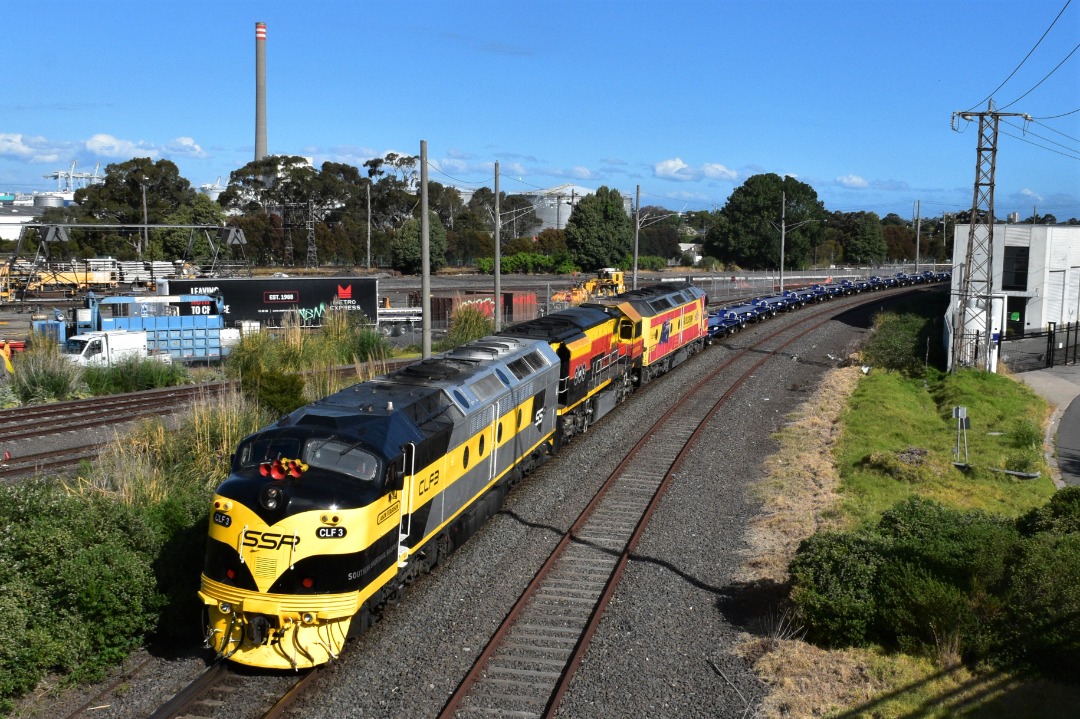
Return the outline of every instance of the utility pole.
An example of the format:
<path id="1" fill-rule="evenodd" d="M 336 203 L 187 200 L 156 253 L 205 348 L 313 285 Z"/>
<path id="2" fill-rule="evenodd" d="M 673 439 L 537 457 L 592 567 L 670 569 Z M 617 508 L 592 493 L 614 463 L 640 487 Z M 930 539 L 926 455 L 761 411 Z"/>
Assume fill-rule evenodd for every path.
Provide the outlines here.
<path id="1" fill-rule="evenodd" d="M 501 227 L 502 221 L 500 211 L 499 163 L 497 160 L 494 165 L 494 193 L 495 197 L 494 218 L 494 332 L 501 331 L 501 314 L 502 310 L 501 291 Z"/>
<path id="2" fill-rule="evenodd" d="M 786 192 L 782 191 L 782 208 L 781 231 L 780 258 L 779 289 L 781 295 L 784 291 L 784 269 L 786 233 Z"/>
<path id="3" fill-rule="evenodd" d="M 635 226 L 634 230 L 633 263 L 632 289 L 636 291 L 638 280 L 639 244 L 639 232 L 641 224 L 640 209 L 640 185 L 636 185 L 636 195 L 634 209 Z"/>
<path id="4" fill-rule="evenodd" d="M 420 160 L 421 166 L 421 242 L 422 287 L 421 292 L 422 326 L 422 359 L 430 358 L 432 349 L 431 326 L 431 303 L 430 299 L 431 289 L 430 266 L 430 233 L 428 211 L 428 179 L 427 146 L 426 140 L 421 140 Z"/>
<path id="5" fill-rule="evenodd" d="M 957 130 L 956 117 L 968 120 L 978 119 L 979 125 L 976 172 L 967 246 L 953 328 L 951 353 L 951 372 L 961 366 L 974 366 L 981 348 L 986 371 L 992 370 L 991 349 L 993 340 L 992 335 L 994 195 L 998 130 L 1001 117 L 1019 116 L 1030 122 L 1032 117 L 1023 113 L 1006 113 L 994 111 L 992 99 L 984 112 L 953 112 L 953 129 Z M 984 315 L 982 336 L 978 329 L 971 332 L 967 330 L 969 324 L 978 327 L 977 323 L 970 321 L 968 315 L 975 321 L 981 308 Z"/>
<path id="6" fill-rule="evenodd" d="M 371 184 L 370 182 L 365 186 L 366 192 L 367 222 L 366 221 L 367 237 L 367 270 L 371 271 L 371 209 L 370 190 Z"/>
<path id="7" fill-rule="evenodd" d="M 920 256 L 921 220 L 921 200 L 917 200 L 916 208 L 915 231 L 915 264 L 914 269 L 916 275 L 918 271 Z"/>
<path id="8" fill-rule="evenodd" d="M 143 244 L 140 248 L 138 253 L 141 260 L 143 249 L 148 249 L 148 219 L 146 193 L 146 184 L 145 179 L 141 184 L 142 195 L 143 223 Z"/>

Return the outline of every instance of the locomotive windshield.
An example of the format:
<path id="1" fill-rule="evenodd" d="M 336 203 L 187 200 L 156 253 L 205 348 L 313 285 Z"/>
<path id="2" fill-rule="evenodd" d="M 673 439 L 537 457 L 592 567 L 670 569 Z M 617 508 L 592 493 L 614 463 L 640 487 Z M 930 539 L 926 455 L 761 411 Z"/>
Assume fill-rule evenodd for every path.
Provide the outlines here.
<path id="1" fill-rule="evenodd" d="M 276 435 L 271 437 L 258 437 L 240 447 L 236 459 L 237 468 L 248 468 L 278 459 L 299 459 L 309 466 L 338 472 L 363 481 L 374 481 L 378 476 L 379 463 L 377 457 L 353 442 L 332 438 L 306 438 L 289 435 Z"/>
<path id="2" fill-rule="evenodd" d="M 374 455 L 356 445 L 332 439 L 315 439 L 306 441 L 302 460 L 309 465 L 339 472 L 364 481 L 373 481 L 378 475 L 378 460 Z"/>

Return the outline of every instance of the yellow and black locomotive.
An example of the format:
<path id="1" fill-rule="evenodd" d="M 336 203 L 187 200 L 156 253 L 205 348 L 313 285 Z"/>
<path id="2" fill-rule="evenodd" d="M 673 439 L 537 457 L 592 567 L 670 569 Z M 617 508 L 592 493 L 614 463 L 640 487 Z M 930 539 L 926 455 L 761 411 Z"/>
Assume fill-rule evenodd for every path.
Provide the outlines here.
<path id="1" fill-rule="evenodd" d="M 200 596 L 208 613 L 207 643 L 219 655 L 240 663 L 268 668 L 296 669 L 316 666 L 337 657 L 350 633 L 363 630 L 419 573 L 427 571 L 468 538 L 500 505 L 512 485 L 627 397 L 634 387 L 706 345 L 705 293 L 688 285 L 632 291 L 598 304 L 574 308 L 534 320 L 347 389 L 299 409 L 242 441 L 234 456 L 230 475 L 214 495 Z"/>

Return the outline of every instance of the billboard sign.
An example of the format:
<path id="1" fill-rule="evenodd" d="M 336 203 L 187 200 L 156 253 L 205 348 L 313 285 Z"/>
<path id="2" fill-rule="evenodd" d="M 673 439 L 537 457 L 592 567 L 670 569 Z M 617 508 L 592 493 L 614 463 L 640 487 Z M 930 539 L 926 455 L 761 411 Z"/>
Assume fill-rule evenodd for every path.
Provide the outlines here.
<path id="1" fill-rule="evenodd" d="M 377 318 L 378 280 L 371 278 L 343 277 L 268 277 L 264 278 L 221 278 L 175 279 L 159 282 L 158 294 L 189 294 L 222 295 L 226 326 L 232 326 L 241 321 L 258 321 L 268 327 L 282 326 L 287 314 L 294 312 L 298 315 L 302 326 L 321 326 L 325 316 L 332 311 L 360 312 L 372 322 Z"/>

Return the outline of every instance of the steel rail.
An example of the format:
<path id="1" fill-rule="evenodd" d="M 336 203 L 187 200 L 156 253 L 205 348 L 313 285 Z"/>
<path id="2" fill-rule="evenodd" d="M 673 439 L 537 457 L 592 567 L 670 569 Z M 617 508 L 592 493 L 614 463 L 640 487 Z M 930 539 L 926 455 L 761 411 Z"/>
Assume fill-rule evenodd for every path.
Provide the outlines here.
<path id="1" fill-rule="evenodd" d="M 593 497 L 514 605 L 439 715 L 444 718 L 481 714 L 487 716 L 552 716 L 622 575 L 626 563 L 658 503 L 700 432 L 728 401 L 734 391 L 778 351 L 832 320 L 838 314 L 836 305 L 808 317 L 827 315 L 816 324 L 778 330 L 750 347 L 744 348 L 714 368 L 652 425 Z M 806 327 L 764 355 L 706 410 L 704 416 L 675 419 L 704 394 L 700 391 L 734 363 L 799 327 Z M 660 478 L 646 467 L 630 467 L 634 458 L 648 448 L 650 459 L 667 461 Z"/>

